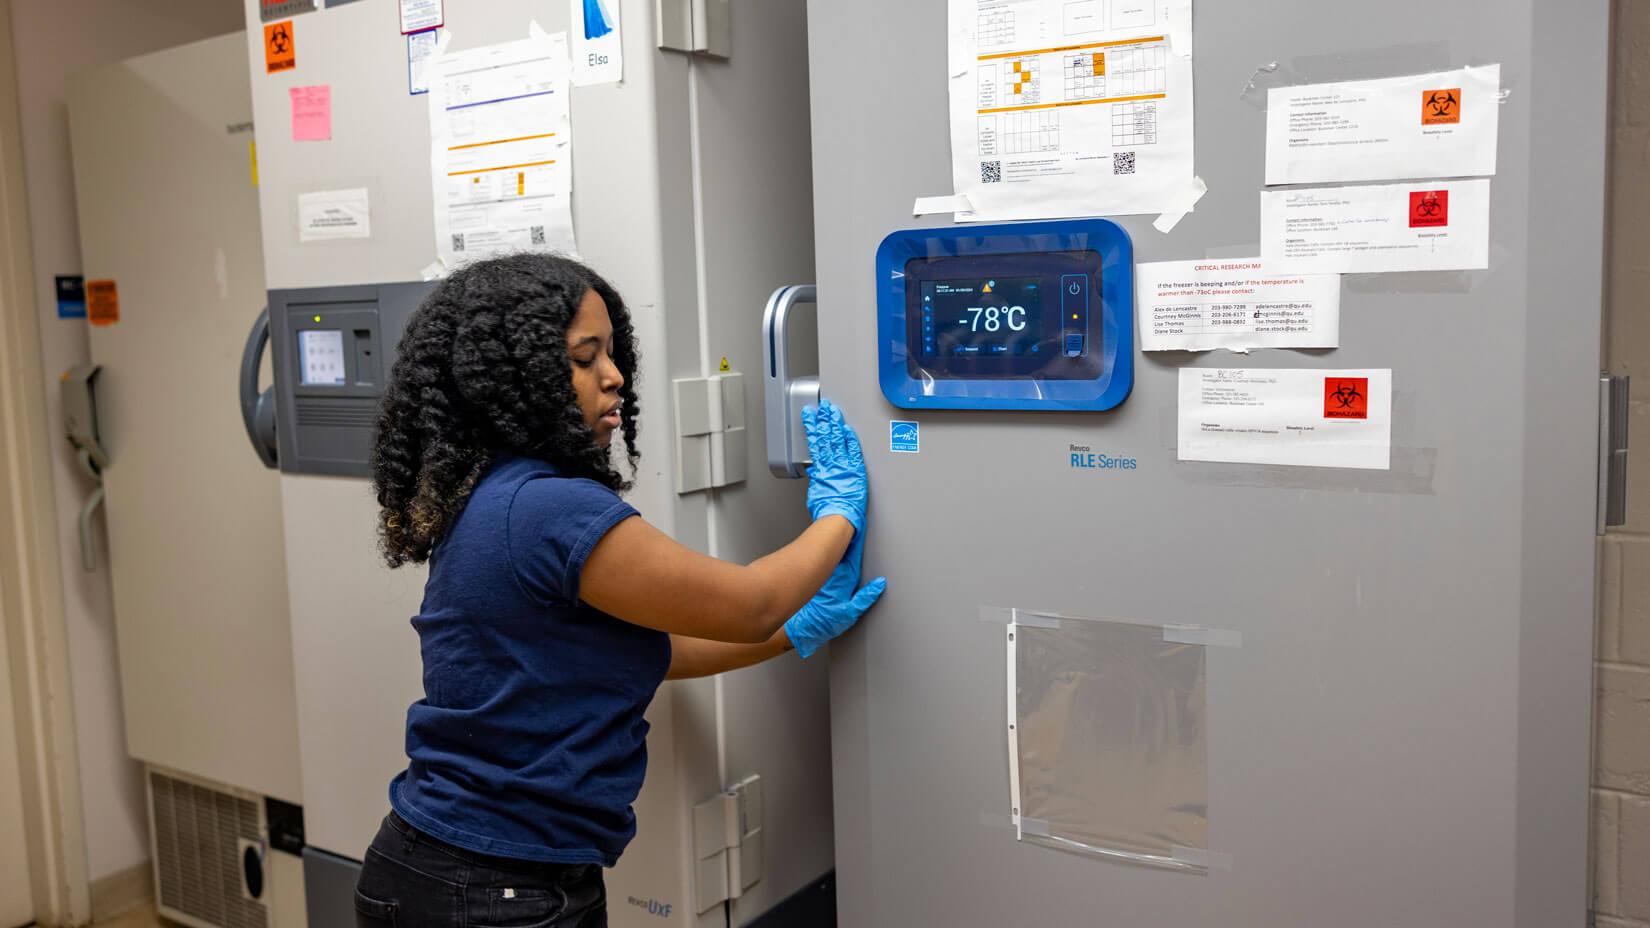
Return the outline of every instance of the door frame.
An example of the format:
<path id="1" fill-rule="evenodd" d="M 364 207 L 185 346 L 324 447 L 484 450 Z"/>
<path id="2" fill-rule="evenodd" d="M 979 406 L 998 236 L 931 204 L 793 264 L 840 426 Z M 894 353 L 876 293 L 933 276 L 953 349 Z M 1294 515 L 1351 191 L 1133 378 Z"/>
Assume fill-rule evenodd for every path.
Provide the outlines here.
<path id="1" fill-rule="evenodd" d="M 32 253 L 23 160 L 10 0 L 0 0 L 0 514 L 0 626 L 6 637 L 24 804 L 24 834 L 31 864 L 30 879 L 36 922 L 49 926 L 82 926 L 90 921 L 90 899 L 68 650 L 49 453 L 53 430 L 47 418 L 32 267 Z"/>

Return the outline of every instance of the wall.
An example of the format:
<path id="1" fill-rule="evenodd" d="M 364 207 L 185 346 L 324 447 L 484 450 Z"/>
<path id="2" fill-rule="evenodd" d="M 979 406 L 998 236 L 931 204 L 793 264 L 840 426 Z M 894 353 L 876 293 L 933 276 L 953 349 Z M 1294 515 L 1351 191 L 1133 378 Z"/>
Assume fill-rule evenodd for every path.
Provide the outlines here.
<path id="1" fill-rule="evenodd" d="M 1610 249 L 1606 303 L 1607 353 L 1609 372 L 1632 376 L 1628 518 L 1625 525 L 1609 532 L 1603 542 L 1602 583 L 1596 678 L 1598 695 L 1595 723 L 1593 902 L 1600 928 L 1650 927 L 1650 57 L 1650 1 L 1616 0 L 1614 29 Z"/>
<path id="2" fill-rule="evenodd" d="M 64 85 L 70 73 L 244 28 L 240 8 L 218 0 L 12 0 L 12 24 L 16 43 L 19 98 L 41 334 L 42 368 L 46 381 L 49 424 L 60 423 L 57 380 L 62 371 L 88 358 L 85 321 L 57 319 L 53 275 L 81 273 Z M 54 487 L 85 819 L 89 878 L 94 881 L 142 864 L 148 856 L 142 784 L 138 766 L 126 756 L 109 584 L 105 569 L 89 574 L 81 569 L 78 542 L 78 512 L 89 485 L 77 470 L 67 442 L 61 442 L 54 457 Z M 107 558 L 99 538 L 100 566 Z"/>

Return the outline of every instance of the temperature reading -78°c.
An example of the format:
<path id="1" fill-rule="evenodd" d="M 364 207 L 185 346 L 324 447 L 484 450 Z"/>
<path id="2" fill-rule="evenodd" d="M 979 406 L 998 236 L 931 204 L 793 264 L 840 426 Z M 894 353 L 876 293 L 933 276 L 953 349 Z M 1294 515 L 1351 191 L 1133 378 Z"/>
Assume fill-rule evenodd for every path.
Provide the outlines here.
<path id="1" fill-rule="evenodd" d="M 972 314 L 972 319 L 960 319 L 958 324 L 970 324 L 970 331 L 976 332 L 980 330 L 982 322 L 986 331 L 997 332 L 1005 323 L 1011 331 L 1020 331 L 1026 329 L 1025 315 L 1027 310 L 1022 306 L 1010 306 L 996 307 L 969 307 L 966 311 Z"/>

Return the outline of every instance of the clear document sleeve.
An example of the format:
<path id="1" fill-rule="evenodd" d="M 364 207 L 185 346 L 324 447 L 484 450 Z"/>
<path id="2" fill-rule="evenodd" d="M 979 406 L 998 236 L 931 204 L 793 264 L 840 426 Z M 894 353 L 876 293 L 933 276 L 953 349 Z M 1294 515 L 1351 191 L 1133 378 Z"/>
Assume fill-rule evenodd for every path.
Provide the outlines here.
<path id="1" fill-rule="evenodd" d="M 1010 763 L 1015 815 L 1021 839 L 1076 853 L 1158 867 L 1204 872 L 1208 861 L 1208 756 L 1206 724 L 1207 669 L 1205 644 L 1179 641 L 1162 626 L 1040 616 L 1029 619 L 1039 624 L 1009 626 Z"/>

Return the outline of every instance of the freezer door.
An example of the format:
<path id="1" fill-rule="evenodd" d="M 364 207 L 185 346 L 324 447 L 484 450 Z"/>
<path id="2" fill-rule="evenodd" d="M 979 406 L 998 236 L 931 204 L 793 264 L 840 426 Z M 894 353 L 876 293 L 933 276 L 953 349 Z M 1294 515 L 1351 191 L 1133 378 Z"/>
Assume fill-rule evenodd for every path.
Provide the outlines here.
<path id="1" fill-rule="evenodd" d="M 69 104 L 81 245 L 87 280 L 114 282 L 121 321 L 90 329 L 91 358 L 102 367 L 97 391 L 102 439 L 110 461 L 104 472 L 112 575 L 128 750 L 143 761 L 292 802 L 300 802 L 297 728 L 278 474 L 266 468 L 248 442 L 237 393 L 244 343 L 265 302 L 258 200 L 251 161 L 252 109 L 243 34 L 235 33 L 80 74 L 70 83 Z"/>
<path id="2" fill-rule="evenodd" d="M 1339 350 L 1138 355 L 1133 393 L 1109 413 L 897 410 L 879 390 L 874 271 L 877 244 L 897 229 L 950 225 L 950 215 L 912 219 L 914 199 L 952 193 L 948 13 L 999 24 L 1031 4 L 962 0 L 810 0 L 808 24 L 822 387 L 863 435 L 871 488 L 866 571 L 890 578 L 886 595 L 831 655 L 832 740 L 840 920 L 845 925 L 1343 926 L 1584 925 L 1586 902 L 1594 503 L 1609 3 L 1600 0 L 1524 0 L 1486 10 L 1470 0 L 1401 0 L 1377 6 L 1290 0 L 1194 4 L 1197 169 L 1210 191 L 1169 235 L 1144 216 L 1120 217 L 1141 262 L 1257 255 L 1266 111 L 1248 81 L 1375 79 L 1499 61 L 1505 89 L 1487 271 L 1347 276 Z M 1391 368 L 1394 392 L 1391 470 L 1369 471 L 1180 462 L 1176 452 L 1177 383 L 1181 367 Z M 1058 809 L 1089 835 L 1139 834 L 1110 789 L 1145 788 L 1178 774 L 1176 815 L 1153 841 L 1206 841 L 1212 868 L 1168 869 L 1108 861 L 1020 840 L 1010 790 L 1011 763 L 1044 764 L 1021 785 L 1093 789 L 1104 805 Z M 1205 626 L 1238 633 L 1201 646 L 1207 669 L 1140 645 L 1136 662 L 1095 662 L 1010 688 L 1005 627 L 1010 607 L 1081 619 Z M 1064 3 L 1066 15 L 1147 11 L 1150 4 Z M 1008 694 L 1034 725 L 1010 757 Z M 1106 725 L 1137 705 L 1139 737 L 1111 740 Z M 1181 744 L 1159 755 L 1143 750 L 1169 721 Z M 1136 469 L 1076 467 L 1092 454 L 1136 460 Z M 1110 758 L 1110 766 L 1049 768 L 1047 758 Z M 1059 34 L 1023 36 L 1026 49 L 1063 46 Z M 1120 809 L 1124 821 L 1085 821 L 1100 809 Z"/>

